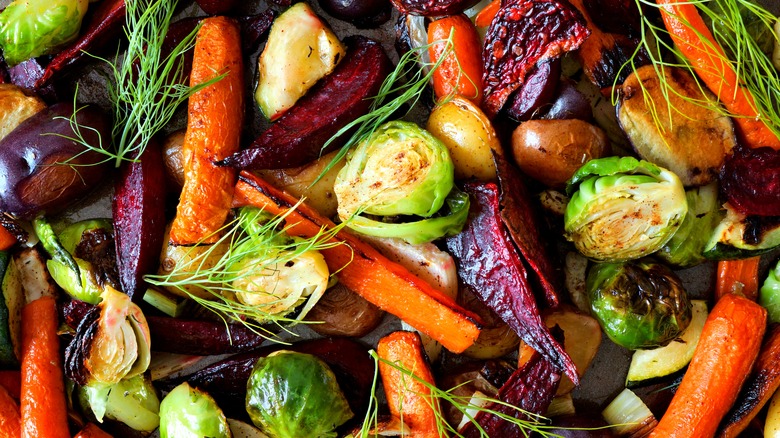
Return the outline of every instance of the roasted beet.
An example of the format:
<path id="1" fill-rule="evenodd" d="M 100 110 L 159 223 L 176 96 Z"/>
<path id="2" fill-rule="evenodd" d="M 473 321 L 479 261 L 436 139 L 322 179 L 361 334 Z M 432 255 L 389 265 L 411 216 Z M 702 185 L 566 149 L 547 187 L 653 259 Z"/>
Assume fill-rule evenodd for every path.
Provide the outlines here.
<path id="1" fill-rule="evenodd" d="M 239 21 L 241 29 L 241 39 L 244 49 L 244 53 L 250 54 L 255 52 L 259 48 L 260 44 L 264 39 L 272 24 L 276 14 L 272 10 L 268 10 L 256 15 L 240 18 Z"/>
<path id="2" fill-rule="evenodd" d="M 559 59 L 541 61 L 530 71 L 526 80 L 523 84 L 511 97 L 506 107 L 507 114 L 516 121 L 524 121 L 533 118 L 540 112 L 544 113 L 546 109 L 545 106 L 549 104 L 553 98 L 559 81 L 561 69 L 561 63 Z"/>
<path id="3" fill-rule="evenodd" d="M 152 140 L 148 145 L 138 161 L 124 163 L 115 184 L 115 194 L 113 200 L 113 218 L 118 271 L 122 290 L 136 302 L 141 300 L 146 287 L 142 276 L 156 271 L 163 242 L 163 237 L 166 224 L 165 215 L 165 173 L 161 147 L 156 140 Z"/>
<path id="4" fill-rule="evenodd" d="M 378 42 L 362 37 L 355 37 L 350 41 L 348 53 L 332 73 L 321 80 L 302 98 L 254 141 L 250 147 L 222 160 L 219 164 L 238 168 L 261 169 L 270 169 L 299 167 L 340 146 L 339 142 L 332 142 L 327 150 L 322 150 L 322 146 L 337 132 L 347 124 L 368 111 L 371 102 L 391 68 L 391 62 Z M 348 136 L 341 136 L 341 142 L 345 141 Z"/>
<path id="5" fill-rule="evenodd" d="M 589 122 L 593 119 L 593 110 L 588 100 L 575 86 L 571 81 L 567 79 L 559 82 L 556 92 L 556 95 L 552 101 L 550 108 L 543 118 L 554 120 L 576 119 Z"/>
<path id="6" fill-rule="evenodd" d="M 74 106 L 69 103 L 61 103 L 43 110 L 22 122 L 17 128 L 0 141 L 0 211 L 24 218 L 31 218 L 40 213 L 55 214 L 96 187 L 106 174 L 109 165 L 106 156 L 92 151 L 87 151 L 85 147 L 67 138 L 77 138 L 68 119 L 74 115 Z M 76 122 L 81 126 L 80 133 L 88 144 L 95 147 L 100 145 L 99 134 L 103 141 L 110 139 L 110 130 L 108 122 L 101 111 L 91 107 L 84 107 L 76 113 Z"/>
<path id="7" fill-rule="evenodd" d="M 36 94 L 49 103 L 58 101 L 56 92 L 53 86 L 49 85 L 41 86 L 40 83 L 45 74 L 45 67 L 38 58 L 31 58 L 16 65 L 8 69 L 9 78 L 11 83 Z"/>
<path id="8" fill-rule="evenodd" d="M 234 9 L 240 4 L 239 0 L 196 0 L 201 9 L 208 14 L 213 15 L 225 14 L 230 13 Z"/>
<path id="9" fill-rule="evenodd" d="M 393 4 L 401 13 L 426 16 L 435 16 L 452 15 L 460 13 L 476 4 L 480 0 L 391 0 Z"/>
<path id="10" fill-rule="evenodd" d="M 350 22 L 361 28 L 370 28 L 378 26 L 389 20 L 391 13 L 391 5 L 389 0 L 319 0 L 320 6 L 330 15 L 341 20 Z"/>
<path id="11" fill-rule="evenodd" d="M 732 155 L 728 157 L 720 174 L 722 189 L 732 206 L 737 210 L 747 215 L 766 216 L 780 216 L 780 151 L 766 147 L 756 148 L 737 147 Z"/>
<path id="12" fill-rule="evenodd" d="M 577 49 L 590 34 L 580 13 L 567 2 L 560 2 L 556 0 L 523 0 L 516 2 L 502 2 L 502 5 L 488 29 L 483 54 L 483 62 L 485 67 L 483 79 L 485 99 L 483 105 L 486 113 L 490 116 L 496 115 L 512 93 L 525 83 L 530 72 L 540 61 L 557 58 L 565 52 Z"/>

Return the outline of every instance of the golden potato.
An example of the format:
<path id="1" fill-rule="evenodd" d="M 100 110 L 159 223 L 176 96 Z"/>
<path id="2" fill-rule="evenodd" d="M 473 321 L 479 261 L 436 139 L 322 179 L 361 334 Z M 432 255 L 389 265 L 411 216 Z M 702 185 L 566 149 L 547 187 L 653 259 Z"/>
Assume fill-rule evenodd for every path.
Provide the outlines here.
<path id="1" fill-rule="evenodd" d="M 165 167 L 169 178 L 173 182 L 181 189 L 184 183 L 184 175 L 182 149 L 186 131 L 182 129 L 169 134 L 165 139 L 163 145 L 163 155 Z"/>
<path id="2" fill-rule="evenodd" d="M 564 188 L 567 180 L 588 160 L 609 155 L 611 151 L 606 134 L 599 128 L 582 120 L 570 119 L 568 120 L 531 120 L 523 123 L 512 133 L 512 148 L 515 160 L 522 171 L 531 177 L 552 188 Z"/>
<path id="3" fill-rule="evenodd" d="M 0 84 L 0 140 L 4 137 L 18 126 L 23 121 L 46 107 L 44 102 L 40 98 L 26 95 L 22 89 L 12 84 Z"/>
<path id="4" fill-rule="evenodd" d="M 460 96 L 456 96 L 448 102 L 434 109 L 428 120 L 426 129 L 445 144 L 448 148 L 454 164 L 456 180 L 475 178 L 484 181 L 496 180 L 496 170 L 493 161 L 492 151 L 503 152 L 495 131 L 490 121 L 478 107 L 468 100 Z"/>

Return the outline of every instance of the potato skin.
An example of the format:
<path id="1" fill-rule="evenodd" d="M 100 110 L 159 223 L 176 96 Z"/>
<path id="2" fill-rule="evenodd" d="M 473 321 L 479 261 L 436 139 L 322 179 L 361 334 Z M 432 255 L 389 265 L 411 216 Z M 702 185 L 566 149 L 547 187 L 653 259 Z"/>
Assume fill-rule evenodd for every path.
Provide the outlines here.
<path id="1" fill-rule="evenodd" d="M 23 121 L 46 107 L 45 103 L 38 97 L 26 95 L 22 89 L 12 84 L 0 84 L 0 140 L 13 130 Z"/>
<path id="2" fill-rule="evenodd" d="M 585 163 L 591 159 L 609 156 L 611 149 L 606 134 L 599 128 L 589 123 L 575 119 L 566 120 L 531 120 L 523 123 L 512 133 L 512 149 L 516 163 L 524 173 L 550 187 L 562 189 L 567 180 Z"/>
<path id="3" fill-rule="evenodd" d="M 496 179 L 496 171 L 492 151 L 502 154 L 503 150 L 492 125 L 486 116 L 475 104 L 460 96 L 456 96 L 446 103 L 434 109 L 428 120 L 426 129 L 445 144 L 449 150 L 455 169 L 455 179 L 462 180 L 474 178 L 483 181 L 491 181 Z"/>

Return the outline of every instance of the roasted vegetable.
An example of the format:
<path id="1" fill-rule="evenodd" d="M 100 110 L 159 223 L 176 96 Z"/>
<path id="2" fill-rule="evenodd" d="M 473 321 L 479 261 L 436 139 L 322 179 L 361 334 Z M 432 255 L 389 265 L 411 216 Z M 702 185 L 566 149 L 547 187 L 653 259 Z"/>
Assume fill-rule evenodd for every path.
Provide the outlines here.
<path id="1" fill-rule="evenodd" d="M 273 23 L 265 48 L 259 59 L 258 72 L 259 79 L 255 94 L 255 98 L 263 113 L 272 121 L 277 119 L 288 110 L 320 79 L 333 71 L 337 64 L 344 58 L 346 50 L 336 36 L 305 2 L 296 4 L 277 17 Z"/>
<path id="2" fill-rule="evenodd" d="M 505 107 L 506 114 L 515 121 L 524 121 L 536 118 L 545 112 L 555 96 L 556 89 L 560 81 L 561 69 L 561 60 L 557 58 L 538 62 L 528 73 L 524 82 L 510 97 Z"/>
<path id="3" fill-rule="evenodd" d="M 648 348 L 666 345 L 681 334 L 690 323 L 692 316 L 691 303 L 680 279 L 671 270 L 660 264 L 651 262 L 627 262 L 625 263 L 604 263 L 593 266 L 588 274 L 587 285 L 593 313 L 610 339 L 617 344 L 629 349 Z"/>
<path id="4" fill-rule="evenodd" d="M 330 436 L 335 428 L 347 421 L 353 414 L 346 399 L 341 391 L 333 373 L 326 364 L 312 355 L 282 350 L 258 359 L 247 384 L 246 407 L 253 422 L 272 438 L 295 438 L 305 436 Z"/>
<path id="5" fill-rule="evenodd" d="M 731 156 L 727 158 L 721 172 L 721 179 L 722 189 L 732 207 L 736 210 L 746 215 L 769 216 L 780 216 L 780 203 L 776 202 L 780 193 L 780 186 L 776 179 L 780 166 L 780 152 L 767 147 L 754 148 L 738 147 Z"/>
<path id="6" fill-rule="evenodd" d="M 655 255 L 674 266 L 685 268 L 699 264 L 705 260 L 704 251 L 711 237 L 720 217 L 719 211 L 718 192 L 716 182 L 711 184 L 686 191 L 686 198 L 688 206 L 688 211 L 680 227 L 673 236 Z"/>
<path id="7" fill-rule="evenodd" d="M 766 278 L 762 284 L 759 293 L 759 303 L 767 310 L 768 318 L 771 323 L 776 323 L 780 322 L 780 262 L 778 262 L 768 273 Z"/>
<path id="8" fill-rule="evenodd" d="M 200 438 L 204 437 L 223 438 L 229 438 L 231 435 L 226 418 L 212 397 L 206 393 L 190 386 L 185 382 L 175 388 L 167 394 L 160 404 L 160 438 Z"/>
<path id="9" fill-rule="evenodd" d="M 89 4 L 89 0 L 59 0 L 55 1 L 35 0 L 16 0 L 6 7 L 0 15 L 0 46 L 3 50 L 3 56 L 8 65 L 15 65 L 27 59 L 51 53 L 58 47 L 76 37 Z"/>
<path id="10" fill-rule="evenodd" d="M 557 326 L 563 333 L 563 345 L 565 350 L 569 355 L 576 366 L 579 377 L 583 377 L 598 352 L 602 339 L 602 331 L 597 320 L 588 315 L 579 313 L 565 306 L 561 306 L 560 309 L 544 314 L 544 323 L 552 330 Z M 556 396 L 567 394 L 574 390 L 575 386 L 567 376 L 562 376 L 556 392 Z"/>
<path id="11" fill-rule="evenodd" d="M 735 209 L 729 202 L 723 205 L 724 215 L 713 231 L 710 239 L 704 247 L 705 258 L 719 260 L 748 258 L 763 254 L 780 245 L 780 220 L 775 216 L 768 216 L 746 215 Z"/>
<path id="12" fill-rule="evenodd" d="M 479 105 L 482 99 L 482 79 L 481 40 L 473 23 L 464 13 L 437 19 L 430 23 L 428 29 L 429 58 L 433 64 L 439 64 L 433 73 L 432 80 L 435 95 L 437 99 L 442 100 L 457 95 L 464 97 Z"/>
<path id="13" fill-rule="evenodd" d="M 631 157 L 609 157 L 590 161 L 574 174 L 567 187 L 567 192 L 571 197 L 564 216 L 565 235 L 583 255 L 595 260 L 613 262 L 634 259 L 653 253 L 669 241 L 682 222 L 687 212 L 687 205 L 684 189 L 679 179 L 671 172 L 644 161 L 639 161 Z"/>
<path id="14" fill-rule="evenodd" d="M 530 72 L 538 62 L 558 57 L 563 53 L 578 48 L 590 33 L 579 12 L 568 4 L 554 0 L 533 0 L 520 2 L 507 2 L 502 4 L 488 30 L 483 50 L 483 61 L 485 65 L 483 80 L 484 84 L 484 108 L 487 115 L 493 117 L 499 112 L 511 94 L 525 82 Z M 515 45 L 524 47 L 523 51 L 509 50 Z"/>
<path id="15" fill-rule="evenodd" d="M 17 127 L 22 122 L 36 113 L 44 109 L 46 106 L 40 98 L 34 96 L 30 96 L 24 93 L 21 88 L 11 84 L 0 84 L 0 139 L 2 139 Z"/>
<path id="16" fill-rule="evenodd" d="M 428 16 L 439 16 L 456 14 L 462 12 L 477 3 L 479 0 L 391 0 L 393 4 L 401 13 L 408 14 Z"/>
<path id="17" fill-rule="evenodd" d="M 722 113 L 711 93 L 703 91 L 692 75 L 682 69 L 668 67 L 657 71 L 655 66 L 648 65 L 639 68 L 627 78 L 620 89 L 617 113 L 621 125 L 639 156 L 643 159 L 670 170 L 678 176 L 685 186 L 700 186 L 712 182 L 716 179 L 727 156 L 737 142 L 731 119 Z"/>
<path id="18" fill-rule="evenodd" d="M 357 28 L 371 28 L 376 27 L 384 23 L 390 19 L 391 11 L 391 5 L 389 0 L 319 0 L 320 6 L 329 14 L 341 20 L 352 22 Z"/>
<path id="19" fill-rule="evenodd" d="M 139 307 L 131 302 L 127 296 L 106 285 L 101 295 L 102 300 L 100 305 L 90 310 L 80 323 L 76 331 L 76 335 L 68 346 L 65 353 L 66 374 L 69 378 L 82 385 L 95 381 L 110 384 L 141 374 L 147 369 L 150 359 L 150 335 L 148 325 Z"/>
<path id="20" fill-rule="evenodd" d="M 630 389 L 626 388 L 611 401 L 603 411 L 602 415 L 608 424 L 616 429 L 615 432 L 620 436 L 642 437 L 647 435 L 658 423 L 656 418 L 644 402 Z"/>
<path id="21" fill-rule="evenodd" d="M 24 218 L 31 218 L 40 213 L 55 214 L 93 189 L 106 173 L 108 164 L 103 155 L 87 150 L 73 140 L 79 137 L 92 146 L 99 147 L 101 139 L 110 139 L 108 124 L 103 114 L 94 107 L 82 108 L 75 113 L 75 126 L 69 119 L 74 116 L 73 104 L 59 103 L 39 112 L 24 121 L 12 132 L 0 141 L 0 174 L 5 175 L 0 181 L 0 210 Z"/>
<path id="22" fill-rule="evenodd" d="M 339 282 L 333 287 L 328 289 L 324 295 L 309 312 L 306 318 L 313 323 L 310 328 L 321 335 L 330 336 L 345 336 L 359 338 L 368 334 L 378 326 L 386 313 Z"/>
<path id="23" fill-rule="evenodd" d="M 89 416 L 101 423 L 106 419 L 118 421 L 137 431 L 148 434 L 155 430 L 160 424 L 160 418 L 158 414 L 160 410 L 160 403 L 157 393 L 150 380 L 142 375 L 137 375 L 112 384 L 94 381 L 77 388 L 76 396 L 83 410 L 91 412 Z"/>
<path id="24" fill-rule="evenodd" d="M 186 279 L 188 275 L 188 267 L 197 266 L 202 270 L 212 269 L 229 249 L 229 245 L 223 241 L 212 244 L 204 244 L 192 246 L 173 245 L 168 237 L 170 228 L 169 226 L 163 237 L 163 248 L 161 252 L 159 266 L 157 274 L 165 276 L 173 281 Z M 197 284 L 188 283 L 178 286 L 166 286 L 164 290 L 180 297 L 187 298 L 191 295 L 205 299 L 212 298 L 210 292 Z"/>

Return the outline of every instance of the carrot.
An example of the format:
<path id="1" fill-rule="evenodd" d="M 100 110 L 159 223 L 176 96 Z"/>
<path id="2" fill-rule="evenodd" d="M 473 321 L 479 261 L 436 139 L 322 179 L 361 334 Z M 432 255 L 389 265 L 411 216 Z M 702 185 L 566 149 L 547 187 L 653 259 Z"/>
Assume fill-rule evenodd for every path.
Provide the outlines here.
<path id="1" fill-rule="evenodd" d="M 440 99 L 455 93 L 464 97 L 479 105 L 482 99 L 482 64 L 480 39 L 473 24 L 466 15 L 460 14 L 439 19 L 431 23 L 428 28 L 429 54 L 432 62 L 436 63 L 443 55 L 447 45 L 444 41 L 452 36 L 452 50 L 434 72 L 432 77 L 435 96 Z"/>
<path id="2" fill-rule="evenodd" d="M 55 298 L 51 296 L 43 296 L 26 304 L 22 311 L 21 408 L 22 428 L 22 437 L 39 438 L 69 438 L 66 403 L 59 343 L 57 334 L 58 324 L 58 316 Z"/>
<path id="3" fill-rule="evenodd" d="M 21 435 L 21 420 L 19 406 L 6 389 L 0 388 L 0 438 L 19 438 Z"/>
<path id="4" fill-rule="evenodd" d="M 485 27 L 489 26 L 492 22 L 497 13 L 500 8 L 501 4 L 501 0 L 494 0 L 483 8 L 475 17 L 475 25 L 478 27 Z"/>
<path id="5" fill-rule="evenodd" d="M 478 316 L 463 309 L 451 298 L 412 274 L 405 268 L 389 260 L 372 247 L 349 233 L 341 229 L 332 241 L 342 243 L 321 251 L 331 272 L 339 271 L 339 281 L 375 305 L 393 314 L 439 342 L 450 351 L 460 353 L 473 344 L 479 335 Z M 315 237 L 323 228 L 332 229 L 335 225 L 305 204 L 301 204 L 294 211 L 289 208 L 298 202 L 291 195 L 274 188 L 260 178 L 246 172 L 242 172 L 235 190 L 234 206 L 253 205 L 275 215 L 288 213 L 285 230 L 292 235 L 307 238 Z"/>
<path id="6" fill-rule="evenodd" d="M 734 402 L 757 357 L 766 327 L 766 310 L 754 302 L 735 294 L 726 294 L 718 302 L 708 317 L 692 360 L 665 414 L 650 437 L 655 438 L 683 438 L 712 437 L 716 433 L 719 423 Z"/>
<path id="7" fill-rule="evenodd" d="M 4 226 L 0 225 L 0 251 L 5 251 L 9 249 L 14 246 L 17 242 L 16 236 L 7 230 Z"/>
<path id="8" fill-rule="evenodd" d="M 194 51 L 190 85 L 195 86 L 224 73 L 225 77 L 192 95 L 188 104 L 188 122 L 182 152 L 185 180 L 176 214 L 170 233 L 171 242 L 177 244 L 191 244 L 217 241 L 217 232 L 223 225 L 230 208 L 237 171 L 227 167 L 217 167 L 214 162 L 238 152 L 244 112 L 243 95 L 243 61 L 239 28 L 234 20 L 223 17 L 211 17 L 204 20 L 197 36 Z"/>
<path id="9" fill-rule="evenodd" d="M 73 438 L 112 438 L 110 435 L 101 429 L 93 423 L 89 423 Z"/>
<path id="10" fill-rule="evenodd" d="M 19 400 L 20 396 L 21 388 L 21 375 L 19 371 L 0 371 L 0 385 L 15 399 Z"/>
<path id="11" fill-rule="evenodd" d="M 437 423 L 437 415 L 441 416 L 439 403 L 431 395 L 430 387 L 424 384 L 435 385 L 433 377 L 427 362 L 422 352 L 422 345 L 418 333 L 398 331 L 381 338 L 377 346 L 378 357 L 413 373 L 414 377 L 404 373 L 400 370 L 385 362 L 379 361 L 379 368 L 391 416 L 401 419 L 403 424 L 408 426 L 411 430 L 411 436 L 418 438 L 439 438 Z"/>
<path id="12" fill-rule="evenodd" d="M 754 98 L 744 86 L 740 85 L 738 76 L 731 64 L 726 61 L 726 55 L 702 19 L 694 3 L 687 0 L 657 0 L 665 25 L 678 49 L 689 61 L 700 78 L 730 112 L 737 116 L 733 120 L 740 129 L 747 146 L 754 148 L 765 146 L 780 150 L 780 139 L 759 119 Z"/>
<path id="13" fill-rule="evenodd" d="M 737 260 L 723 260 L 718 262 L 717 269 L 717 277 L 715 293 L 715 300 L 721 299 L 724 295 L 732 293 L 739 293 L 754 301 L 758 298 L 758 272 L 760 257 L 752 257 L 752 258 Z"/>

